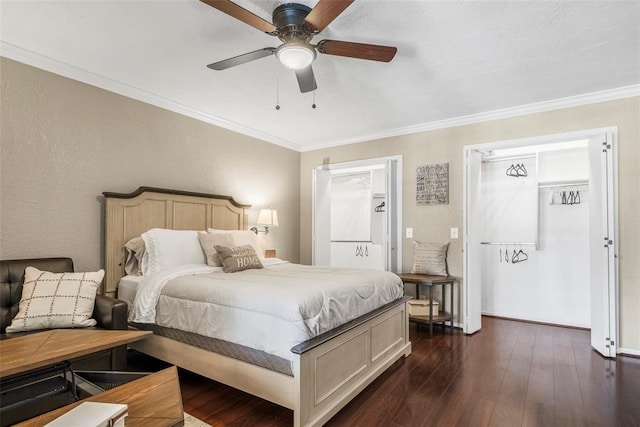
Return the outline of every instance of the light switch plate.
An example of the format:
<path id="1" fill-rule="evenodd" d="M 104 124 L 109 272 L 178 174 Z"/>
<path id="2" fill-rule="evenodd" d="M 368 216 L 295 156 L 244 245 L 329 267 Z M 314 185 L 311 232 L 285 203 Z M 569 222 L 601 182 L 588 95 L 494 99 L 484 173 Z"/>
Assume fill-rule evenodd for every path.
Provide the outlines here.
<path id="1" fill-rule="evenodd" d="M 450 231 L 450 237 L 453 239 L 458 239 L 458 228 L 451 228 Z"/>
<path id="2" fill-rule="evenodd" d="M 406 238 L 413 238 L 413 228 L 406 228 Z"/>

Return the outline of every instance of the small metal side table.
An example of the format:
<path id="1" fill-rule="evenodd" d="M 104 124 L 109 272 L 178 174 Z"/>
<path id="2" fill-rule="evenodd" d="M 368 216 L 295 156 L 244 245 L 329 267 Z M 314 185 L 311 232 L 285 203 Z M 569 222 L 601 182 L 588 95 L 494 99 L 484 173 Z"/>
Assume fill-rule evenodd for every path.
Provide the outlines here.
<path id="1" fill-rule="evenodd" d="M 409 320 L 420 323 L 425 323 L 429 325 L 429 336 L 433 337 L 433 323 L 442 323 L 444 328 L 448 320 L 450 323 L 450 331 L 453 335 L 453 311 L 454 307 L 453 286 L 455 278 L 451 276 L 440 276 L 409 273 L 398 274 L 405 286 L 408 283 L 415 284 L 416 290 L 416 298 L 419 299 L 421 286 L 428 286 L 428 292 L 429 300 L 433 301 L 433 290 L 434 286 L 441 286 L 442 292 L 442 304 L 444 309 L 445 303 L 444 299 L 445 295 L 445 286 L 448 285 L 450 292 L 450 312 L 442 310 L 434 317 L 431 304 L 428 316 L 422 316 L 410 315 Z"/>

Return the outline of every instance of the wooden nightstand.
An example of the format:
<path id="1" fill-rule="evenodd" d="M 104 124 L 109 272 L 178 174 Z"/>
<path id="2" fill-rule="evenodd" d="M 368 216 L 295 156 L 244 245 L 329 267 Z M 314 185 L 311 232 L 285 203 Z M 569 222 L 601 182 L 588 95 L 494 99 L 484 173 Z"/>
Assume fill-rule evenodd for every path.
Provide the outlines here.
<path id="1" fill-rule="evenodd" d="M 433 323 L 442 323 L 444 328 L 445 322 L 450 321 L 450 333 L 453 334 L 453 308 L 454 310 L 453 285 L 456 279 L 451 276 L 438 276 L 421 274 L 407 273 L 402 273 L 398 275 L 406 286 L 407 283 L 415 284 L 416 290 L 416 298 L 419 299 L 421 286 L 426 286 L 428 289 L 428 298 L 431 302 L 433 298 L 433 286 L 441 286 L 442 290 L 442 309 L 437 315 L 433 315 L 431 308 L 429 315 L 420 316 L 412 315 L 409 316 L 410 321 L 421 323 L 425 323 L 429 325 L 429 336 L 433 337 Z M 450 312 L 444 311 L 445 305 L 444 297 L 446 284 L 450 290 Z"/>

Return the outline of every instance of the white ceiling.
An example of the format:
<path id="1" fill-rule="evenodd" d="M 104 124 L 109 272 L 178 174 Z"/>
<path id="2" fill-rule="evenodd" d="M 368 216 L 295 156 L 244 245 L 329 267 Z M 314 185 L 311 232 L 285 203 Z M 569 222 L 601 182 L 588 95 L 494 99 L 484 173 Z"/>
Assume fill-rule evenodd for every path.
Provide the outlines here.
<path id="1" fill-rule="evenodd" d="M 2 55 L 265 140 L 301 151 L 416 131 L 429 124 L 477 114 L 614 89 L 638 90 L 640 82 L 640 1 L 457 1 L 357 0 L 312 41 L 332 39 L 396 46 L 399 52 L 390 64 L 319 54 L 313 65 L 318 86 L 315 96 L 316 109 L 312 109 L 313 95 L 300 93 L 293 72 L 280 67 L 279 90 L 280 111 L 275 110 L 278 66 L 274 56 L 223 71 L 206 69 L 207 64 L 261 48 L 278 46 L 280 41 L 196 0 L 156 1 L 77 0 L 73 1 L 0 1 L 0 34 Z M 285 2 L 236 0 L 237 4 L 270 21 L 273 8 Z M 315 0 L 299 1 L 313 8 Z"/>

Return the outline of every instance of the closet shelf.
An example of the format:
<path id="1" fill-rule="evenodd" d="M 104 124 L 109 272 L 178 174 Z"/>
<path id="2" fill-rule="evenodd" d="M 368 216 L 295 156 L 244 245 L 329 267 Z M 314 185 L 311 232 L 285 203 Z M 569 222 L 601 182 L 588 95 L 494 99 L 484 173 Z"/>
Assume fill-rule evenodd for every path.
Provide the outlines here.
<path id="1" fill-rule="evenodd" d="M 482 163 L 487 163 L 507 161 L 520 160 L 532 158 L 537 158 L 536 154 L 525 154 L 527 155 L 511 156 L 486 156 L 482 159 Z"/>

